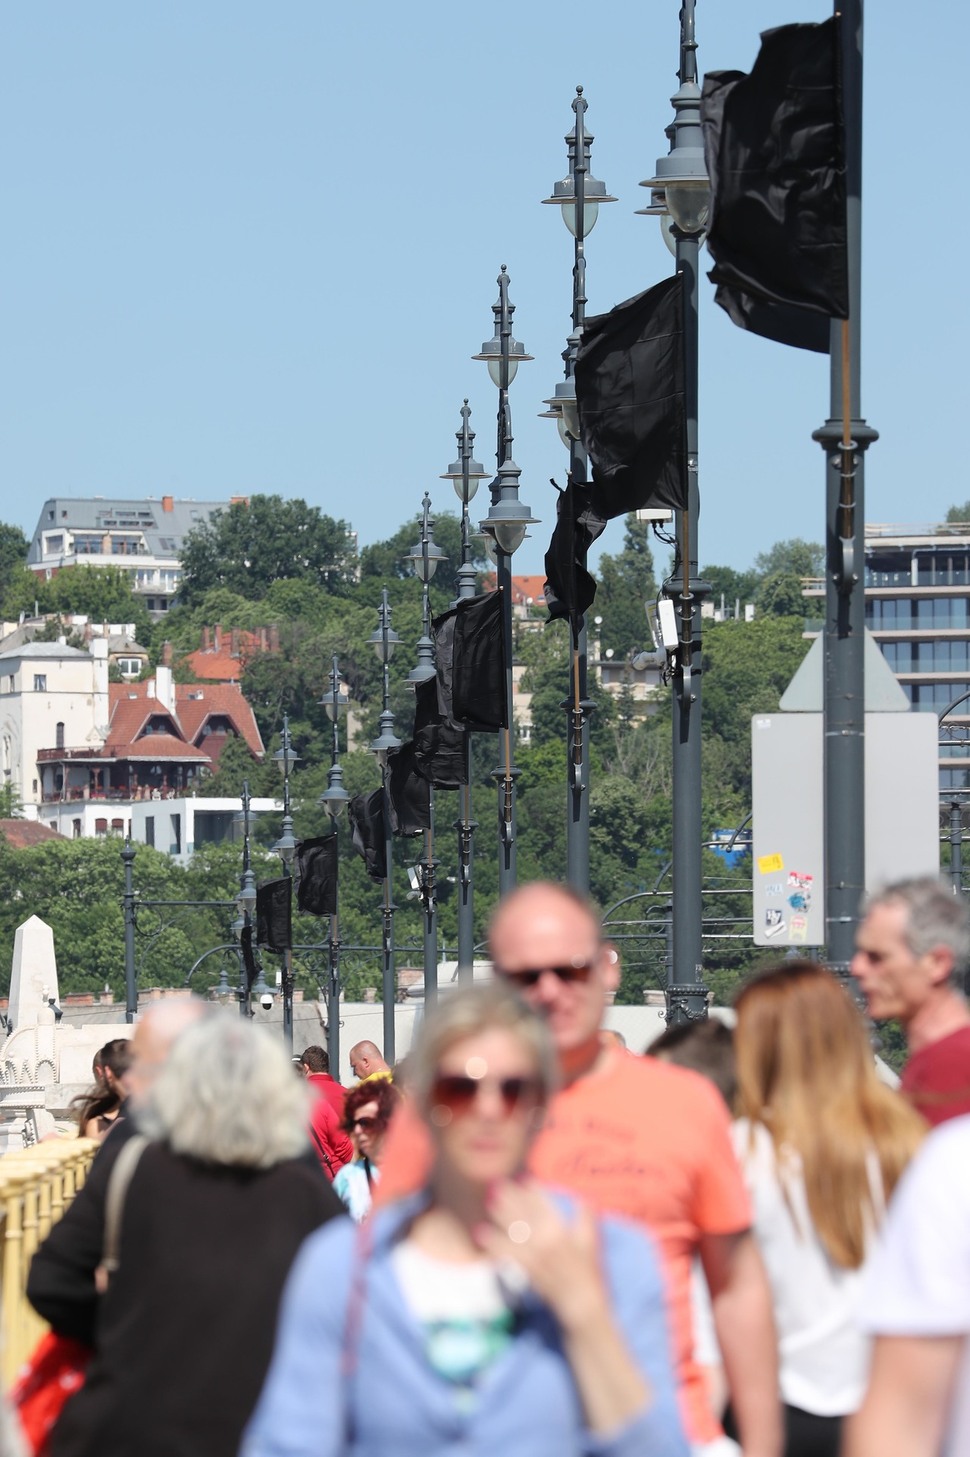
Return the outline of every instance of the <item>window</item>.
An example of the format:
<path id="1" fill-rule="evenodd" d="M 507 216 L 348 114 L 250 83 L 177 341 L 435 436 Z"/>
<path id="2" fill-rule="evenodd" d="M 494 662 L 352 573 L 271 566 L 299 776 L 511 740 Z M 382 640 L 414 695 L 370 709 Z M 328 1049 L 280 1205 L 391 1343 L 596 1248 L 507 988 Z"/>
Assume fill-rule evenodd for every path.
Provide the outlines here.
<path id="1" fill-rule="evenodd" d="M 107 836 L 108 823 L 106 818 L 97 818 L 95 821 L 95 836 Z"/>
<path id="2" fill-rule="evenodd" d="M 75 840 L 81 838 L 82 830 L 82 820 L 75 818 L 72 823 L 72 835 Z"/>
<path id="3" fill-rule="evenodd" d="M 145 823 L 145 842 L 147 846 L 154 848 L 155 844 L 155 821 L 154 816 L 146 816 Z"/>
<path id="4" fill-rule="evenodd" d="M 173 814 L 170 816 L 171 824 L 171 848 L 170 853 L 177 855 L 181 853 L 181 814 Z"/>
<path id="5" fill-rule="evenodd" d="M 65 746 L 65 724 L 62 722 L 57 722 L 55 730 L 55 747 L 62 750 Z"/>
<path id="6" fill-rule="evenodd" d="M 47 692 L 47 678 L 45 674 L 35 674 L 33 680 L 35 692 Z"/>
<path id="7" fill-rule="evenodd" d="M 111 820 L 111 833 L 121 835 L 124 831 L 124 822 L 122 818 L 117 818 Z"/>

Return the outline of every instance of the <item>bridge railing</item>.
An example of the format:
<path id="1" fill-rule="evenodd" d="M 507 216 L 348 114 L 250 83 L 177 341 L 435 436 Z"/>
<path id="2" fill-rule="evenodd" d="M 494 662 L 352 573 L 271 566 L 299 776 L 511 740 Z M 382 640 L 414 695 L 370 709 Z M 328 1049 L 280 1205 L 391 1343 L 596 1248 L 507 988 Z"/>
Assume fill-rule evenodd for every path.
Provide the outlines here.
<path id="1" fill-rule="evenodd" d="M 5 1390 L 47 1327 L 26 1300 L 26 1279 L 33 1254 L 83 1184 L 99 1144 L 91 1139 L 67 1138 L 46 1141 L 0 1156 L 0 1323 L 3 1337 L 0 1346 L 0 1382 Z"/>

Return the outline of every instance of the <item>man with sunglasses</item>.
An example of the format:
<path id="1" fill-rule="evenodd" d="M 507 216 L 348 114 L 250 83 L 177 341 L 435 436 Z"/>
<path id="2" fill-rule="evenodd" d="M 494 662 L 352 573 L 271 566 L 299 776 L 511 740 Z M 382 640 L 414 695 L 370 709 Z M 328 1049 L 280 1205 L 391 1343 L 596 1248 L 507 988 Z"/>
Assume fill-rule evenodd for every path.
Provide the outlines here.
<path id="1" fill-rule="evenodd" d="M 562 1083 L 533 1149 L 530 1167 L 539 1178 L 577 1194 L 599 1211 L 624 1215 L 645 1226 L 658 1243 L 667 1275 L 669 1311 L 683 1414 L 695 1453 L 714 1454 L 731 1450 L 707 1404 L 702 1376 L 694 1361 L 690 1309 L 691 1264 L 699 1256 L 710 1288 L 715 1323 L 745 1457 L 776 1457 L 782 1448 L 776 1348 L 769 1287 L 750 1228 L 752 1214 L 730 1138 L 729 1118 L 720 1097 L 701 1076 L 654 1059 L 632 1057 L 602 1041 L 600 1029 L 607 999 L 619 984 L 619 957 L 602 938 L 600 923 L 589 905 L 568 887 L 537 882 L 517 889 L 498 906 L 489 937 L 495 974 L 508 980 L 547 1022 L 557 1049 Z M 412 1121 L 405 1112 L 393 1122 L 385 1152 L 381 1202 L 416 1187 L 428 1167 Z"/>

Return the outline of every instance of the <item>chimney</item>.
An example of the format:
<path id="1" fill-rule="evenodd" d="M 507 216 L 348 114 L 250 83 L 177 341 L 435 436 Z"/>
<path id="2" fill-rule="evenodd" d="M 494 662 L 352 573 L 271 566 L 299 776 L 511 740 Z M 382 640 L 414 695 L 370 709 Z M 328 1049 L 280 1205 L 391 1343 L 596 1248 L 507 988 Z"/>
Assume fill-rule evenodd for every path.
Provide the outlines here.
<path id="1" fill-rule="evenodd" d="M 159 664 L 156 669 L 155 678 L 155 696 L 171 714 L 175 714 L 175 700 L 173 674 L 170 666 Z"/>
<path id="2" fill-rule="evenodd" d="M 163 495 L 162 500 L 162 506 L 163 512 L 170 513 L 174 511 L 174 497 L 170 495 Z"/>
<path id="3" fill-rule="evenodd" d="M 90 646 L 93 660 L 93 676 L 94 694 L 93 701 L 94 727 L 99 730 L 106 730 L 109 723 L 109 705 L 108 642 L 105 637 L 93 638 Z"/>
<path id="4" fill-rule="evenodd" d="M 231 630 L 231 656 L 237 659 L 240 655 L 240 635 L 239 630 L 235 628 Z"/>
<path id="5" fill-rule="evenodd" d="M 271 652 L 278 653 L 280 648 L 279 631 L 278 626 L 274 625 L 269 628 L 269 648 Z"/>
<path id="6" fill-rule="evenodd" d="M 216 653 L 221 653 L 222 641 L 221 624 L 217 624 L 214 629 L 214 649 Z"/>
<path id="7" fill-rule="evenodd" d="M 161 660 L 163 665 L 170 668 L 172 663 L 173 651 L 173 647 L 171 641 L 165 641 L 162 647 Z"/>
<path id="8" fill-rule="evenodd" d="M 202 631 L 202 650 L 206 652 L 210 651 L 211 646 L 210 631 L 208 627 L 204 627 Z"/>

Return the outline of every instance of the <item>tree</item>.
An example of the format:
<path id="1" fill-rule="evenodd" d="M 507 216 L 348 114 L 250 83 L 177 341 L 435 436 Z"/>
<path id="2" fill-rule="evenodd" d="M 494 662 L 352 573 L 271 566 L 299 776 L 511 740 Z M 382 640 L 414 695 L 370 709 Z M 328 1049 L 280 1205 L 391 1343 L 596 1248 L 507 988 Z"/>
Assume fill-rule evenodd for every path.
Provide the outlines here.
<path id="1" fill-rule="evenodd" d="M 25 567 L 29 544 L 28 540 L 19 527 L 0 522 L 0 596 L 6 593 L 8 586 L 19 570 Z"/>
<path id="2" fill-rule="evenodd" d="M 603 618 L 600 637 L 603 650 L 611 649 L 616 657 L 624 659 L 631 653 L 649 647 L 653 639 L 647 614 L 657 595 L 653 558 L 649 542 L 651 524 L 637 520 L 635 513 L 626 517 L 622 551 L 614 555 L 603 554 L 599 559 L 597 594 L 590 614 Z"/>
<path id="3" fill-rule="evenodd" d="M 757 594 L 757 609 L 764 615 L 797 617 L 802 620 L 806 613 L 806 600 L 802 591 L 801 579 L 794 574 L 783 572 L 774 572 L 763 580 Z"/>
<path id="4" fill-rule="evenodd" d="M 274 583 L 287 578 L 324 586 L 328 591 L 339 592 L 353 583 L 356 559 L 352 535 L 347 523 L 325 515 L 301 499 L 285 499 L 281 496 L 254 495 L 247 501 L 235 503 L 192 530 L 183 542 L 181 600 L 192 607 L 211 589 L 222 586 L 251 601 L 261 601 Z"/>
<path id="5" fill-rule="evenodd" d="M 744 606 L 753 601 L 758 587 L 758 575 L 754 570 L 738 571 L 728 566 L 711 565 L 703 567 L 700 577 L 710 585 L 710 599 L 718 610 L 722 603 L 728 612 L 733 613 L 736 604 L 740 608 L 742 616 Z"/>
<path id="6" fill-rule="evenodd" d="M 970 522 L 970 500 L 961 505 L 951 505 L 946 514 L 945 521 L 951 524 L 965 524 Z"/>
<path id="7" fill-rule="evenodd" d="M 33 613 L 36 606 L 40 613 L 85 616 L 96 622 L 133 623 L 138 640 L 147 646 L 152 636 L 152 625 L 143 601 L 133 593 L 128 572 L 118 567 L 94 567 L 83 565 L 62 569 L 48 580 L 39 577 L 25 567 L 14 571 L 3 594 L 2 611 L 7 618 L 16 619 L 22 612 Z"/>
<path id="8" fill-rule="evenodd" d="M 760 553 L 755 559 L 754 570 L 763 581 L 778 572 L 799 577 L 821 577 L 824 572 L 824 549 L 820 544 L 807 542 L 802 539 L 794 538 L 775 543 L 768 552 Z"/>

